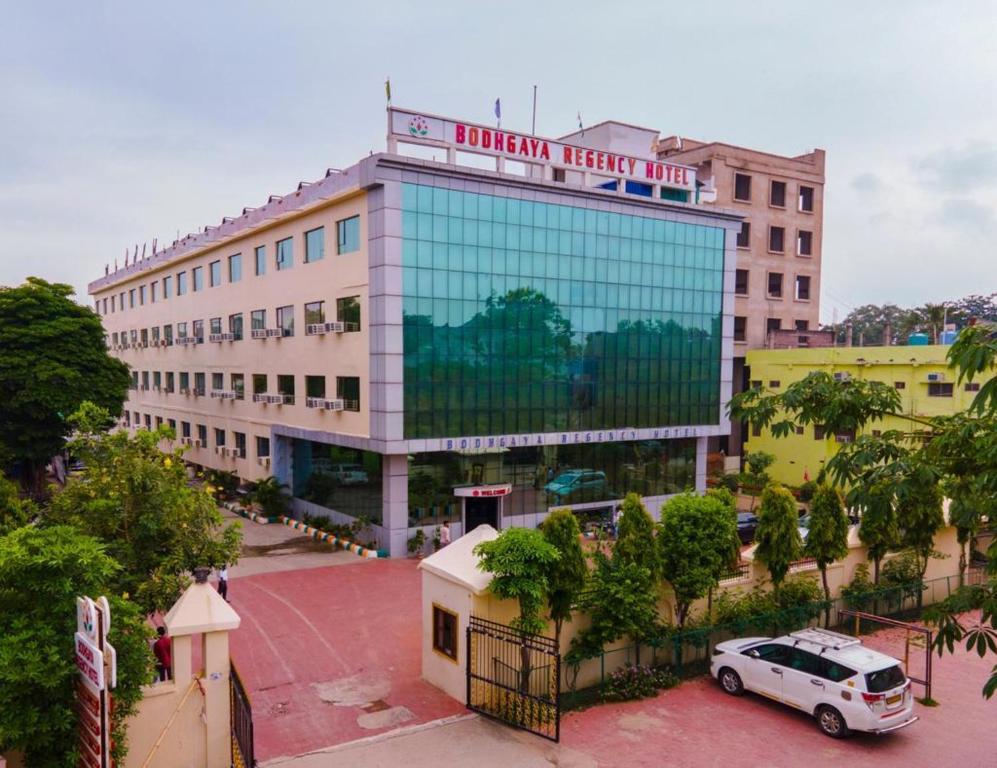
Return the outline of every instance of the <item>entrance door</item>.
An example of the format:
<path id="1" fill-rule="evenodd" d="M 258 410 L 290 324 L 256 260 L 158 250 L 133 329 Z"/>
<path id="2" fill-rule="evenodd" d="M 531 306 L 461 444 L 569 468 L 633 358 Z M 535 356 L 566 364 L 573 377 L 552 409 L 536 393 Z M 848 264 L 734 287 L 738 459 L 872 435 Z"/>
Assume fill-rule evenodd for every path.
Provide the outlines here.
<path id="1" fill-rule="evenodd" d="M 466 497 L 465 502 L 465 508 L 464 533 L 468 533 L 480 525 L 487 524 L 498 530 L 498 498 L 482 498 Z"/>

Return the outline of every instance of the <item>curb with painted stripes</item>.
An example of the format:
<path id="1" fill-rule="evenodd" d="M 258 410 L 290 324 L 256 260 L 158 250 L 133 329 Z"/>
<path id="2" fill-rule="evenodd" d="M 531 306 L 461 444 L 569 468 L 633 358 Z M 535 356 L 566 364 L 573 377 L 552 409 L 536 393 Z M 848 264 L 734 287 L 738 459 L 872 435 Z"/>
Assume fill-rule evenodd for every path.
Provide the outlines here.
<path id="1" fill-rule="evenodd" d="M 222 506 L 228 510 L 243 517 L 259 524 L 269 524 L 279 522 L 279 518 L 274 518 L 268 517 L 254 511 L 248 510 L 233 502 L 223 502 Z"/>
<path id="2" fill-rule="evenodd" d="M 378 550 L 367 548 L 333 534 L 317 529 L 302 522 L 291 519 L 284 516 L 279 516 L 278 521 L 291 528 L 302 532 L 315 540 L 327 542 L 364 558 L 383 558 L 388 556 Z"/>

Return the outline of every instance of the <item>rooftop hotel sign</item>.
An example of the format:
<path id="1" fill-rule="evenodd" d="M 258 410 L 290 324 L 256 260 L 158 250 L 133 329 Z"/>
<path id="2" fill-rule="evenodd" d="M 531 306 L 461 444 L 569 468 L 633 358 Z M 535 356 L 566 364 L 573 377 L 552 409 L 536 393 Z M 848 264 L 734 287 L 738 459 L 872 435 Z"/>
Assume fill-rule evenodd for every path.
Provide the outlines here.
<path id="1" fill-rule="evenodd" d="M 596 175 L 691 191 L 695 191 L 695 169 L 687 166 L 624 155 L 592 148 L 564 143 L 551 139 L 521 134 L 497 128 L 404 110 L 391 108 L 389 112 L 390 136 L 397 141 L 429 144 L 435 146 L 493 156 L 521 162 L 581 172 L 588 172 Z"/>

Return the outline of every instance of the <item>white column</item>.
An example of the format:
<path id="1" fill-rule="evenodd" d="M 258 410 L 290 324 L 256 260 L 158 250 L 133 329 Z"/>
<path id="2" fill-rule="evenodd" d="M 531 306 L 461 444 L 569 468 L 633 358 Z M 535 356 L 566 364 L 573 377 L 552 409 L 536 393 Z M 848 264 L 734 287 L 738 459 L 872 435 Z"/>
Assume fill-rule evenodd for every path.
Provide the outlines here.
<path id="1" fill-rule="evenodd" d="M 705 493 L 706 487 L 707 463 L 707 454 L 708 438 L 704 436 L 696 438 L 696 464 L 695 485 L 696 491 L 699 495 Z"/>
<path id="2" fill-rule="evenodd" d="M 384 540 L 379 543 L 388 551 L 391 557 L 405 557 L 407 553 L 408 527 L 408 454 L 383 455 L 383 477 L 382 481 L 383 499 L 382 505 Z"/>

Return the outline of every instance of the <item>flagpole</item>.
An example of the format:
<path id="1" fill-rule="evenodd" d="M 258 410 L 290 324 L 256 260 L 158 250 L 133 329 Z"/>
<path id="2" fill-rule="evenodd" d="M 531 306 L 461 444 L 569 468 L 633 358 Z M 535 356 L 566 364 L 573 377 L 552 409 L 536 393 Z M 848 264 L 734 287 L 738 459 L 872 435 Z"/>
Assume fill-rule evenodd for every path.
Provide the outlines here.
<path id="1" fill-rule="evenodd" d="M 537 85 L 533 85 L 533 102 L 532 123 L 531 134 L 535 135 L 536 112 L 537 96 Z"/>

